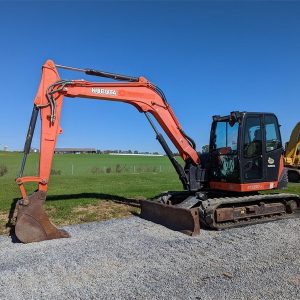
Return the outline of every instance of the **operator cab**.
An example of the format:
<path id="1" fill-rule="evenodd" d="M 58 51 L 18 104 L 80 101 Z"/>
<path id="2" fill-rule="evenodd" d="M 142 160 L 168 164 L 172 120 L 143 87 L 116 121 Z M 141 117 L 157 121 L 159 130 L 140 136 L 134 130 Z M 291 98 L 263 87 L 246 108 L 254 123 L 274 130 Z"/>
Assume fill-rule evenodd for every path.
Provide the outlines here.
<path id="1" fill-rule="evenodd" d="M 233 112 L 228 116 L 221 117 L 219 116 L 214 116 L 211 131 L 209 150 L 208 167 L 208 175 L 211 186 L 218 189 L 242 191 L 241 184 L 270 182 L 270 188 L 273 188 L 271 182 L 277 182 L 280 169 L 280 162 L 283 150 L 278 121 L 276 116 L 271 113 Z"/>

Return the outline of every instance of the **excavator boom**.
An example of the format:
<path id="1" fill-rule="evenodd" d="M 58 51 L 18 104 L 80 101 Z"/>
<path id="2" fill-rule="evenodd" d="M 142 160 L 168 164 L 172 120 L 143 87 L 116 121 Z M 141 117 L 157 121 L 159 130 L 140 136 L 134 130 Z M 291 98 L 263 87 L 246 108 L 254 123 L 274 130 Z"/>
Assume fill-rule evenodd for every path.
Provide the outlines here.
<path id="1" fill-rule="evenodd" d="M 74 97 L 123 102 L 133 105 L 140 112 L 145 114 L 156 134 L 156 138 L 162 146 L 178 174 L 185 190 L 200 188 L 193 177 L 192 181 L 189 175 L 176 160 L 163 137 L 158 131 L 151 119 L 150 114 L 155 118 L 176 147 L 187 166 L 199 166 L 200 160 L 193 140 L 185 134 L 179 122 L 175 116 L 162 91 L 143 77 L 133 77 L 88 69 L 79 69 L 57 65 L 49 59 L 42 67 L 42 78 L 35 98 L 32 115 L 24 148 L 24 155 L 18 177 L 16 181 L 19 186 L 23 199 L 19 201 L 18 206 L 19 211 L 15 230 L 18 238 L 23 242 L 28 242 L 63 237 L 67 237 L 66 233 L 58 229 L 49 221 L 48 217 L 42 209 L 42 205 L 46 197 L 54 152 L 58 136 L 62 131 L 60 124 L 60 116 L 64 97 L 74 98 Z M 40 158 L 39 176 L 22 177 L 26 161 L 30 148 L 38 113 L 40 113 L 41 123 Z M 91 82 L 83 80 L 61 80 L 57 71 L 57 67 L 84 72 L 89 75 L 104 77 L 127 82 Z M 28 182 L 38 182 L 38 191 L 28 197 L 24 185 Z M 169 223 L 177 223 L 175 215 L 166 213 L 165 220 L 169 215 Z M 186 211 L 187 219 L 193 218 L 189 211 Z"/>

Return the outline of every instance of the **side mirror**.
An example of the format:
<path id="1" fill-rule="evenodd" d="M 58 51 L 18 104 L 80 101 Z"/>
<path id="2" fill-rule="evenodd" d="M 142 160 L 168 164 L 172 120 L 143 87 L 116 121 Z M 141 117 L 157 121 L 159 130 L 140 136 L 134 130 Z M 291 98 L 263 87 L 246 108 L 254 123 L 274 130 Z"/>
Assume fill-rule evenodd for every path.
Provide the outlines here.
<path id="1" fill-rule="evenodd" d="M 229 121 L 229 124 L 232 128 L 235 124 L 237 120 L 235 115 L 234 117 L 231 113 Z"/>
<path id="2" fill-rule="evenodd" d="M 230 113 L 229 125 L 232 127 L 236 124 L 235 123 L 239 121 L 240 113 L 236 111 L 234 111 Z"/>

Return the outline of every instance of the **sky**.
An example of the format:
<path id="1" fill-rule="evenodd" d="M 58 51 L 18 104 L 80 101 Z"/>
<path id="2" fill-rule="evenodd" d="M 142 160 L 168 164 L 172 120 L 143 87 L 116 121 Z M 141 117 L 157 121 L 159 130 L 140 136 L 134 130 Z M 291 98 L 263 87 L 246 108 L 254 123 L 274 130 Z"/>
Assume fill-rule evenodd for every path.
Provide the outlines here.
<path id="1" fill-rule="evenodd" d="M 227 115 L 233 110 L 274 112 L 279 118 L 283 140 L 287 140 L 293 127 L 300 119 L 300 1 L 151 1 L 93 1 L 31 1 L 0 1 L 0 78 L 1 86 L 0 109 L 0 150 L 6 144 L 10 150 L 22 150 L 25 140 L 35 95 L 39 84 L 42 64 L 49 58 L 59 64 L 83 68 L 91 68 L 135 76 L 144 76 L 162 89 L 186 133 L 194 139 L 198 149 L 209 142 L 209 132 L 213 115 Z M 61 120 L 63 134 L 59 136 L 57 147 L 93 147 L 99 149 L 113 149 L 163 152 L 153 132 L 144 115 L 128 104 L 94 100 L 65 98 Z M 59 75 L 64 79 L 83 79 L 97 81 L 102 79 L 75 72 L 63 71 Z M 31 147 L 39 147 L 39 122 Z"/>

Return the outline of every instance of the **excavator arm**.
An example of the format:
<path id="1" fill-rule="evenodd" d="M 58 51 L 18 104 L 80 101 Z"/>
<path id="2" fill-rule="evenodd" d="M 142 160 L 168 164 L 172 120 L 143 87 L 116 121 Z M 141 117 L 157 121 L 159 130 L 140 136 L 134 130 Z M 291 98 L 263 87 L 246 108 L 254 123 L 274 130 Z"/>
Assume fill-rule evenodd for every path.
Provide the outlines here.
<path id="1" fill-rule="evenodd" d="M 62 132 L 60 125 L 60 118 L 64 97 L 76 98 L 75 97 L 122 102 L 133 105 L 140 112 L 144 113 L 156 133 L 156 137 L 162 146 L 178 174 L 185 190 L 199 190 L 201 184 L 199 178 L 200 160 L 193 140 L 185 134 L 179 122 L 175 116 L 162 91 L 142 76 L 138 78 L 88 69 L 78 69 L 57 65 L 49 59 L 42 67 L 42 78 L 36 95 L 31 119 L 24 148 L 24 154 L 19 174 L 16 181 L 19 186 L 23 199 L 19 201 L 19 211 L 16 231 L 19 239 L 25 242 L 61 237 L 65 237 L 65 233 L 53 228 L 43 210 L 42 205 L 45 200 L 57 138 Z M 41 119 L 40 157 L 39 176 L 34 176 L 23 177 L 23 173 L 27 156 L 29 152 L 37 118 L 39 111 Z M 81 71 L 89 75 L 105 77 L 119 81 L 117 82 L 91 82 L 83 80 L 61 80 L 57 71 L 57 67 Z M 176 160 L 163 137 L 158 131 L 151 119 L 150 114 L 155 118 L 178 150 L 186 165 L 184 170 Z M 35 193 L 28 197 L 23 184 L 28 182 L 38 182 L 38 189 Z M 27 234 L 41 224 L 42 230 L 36 230 L 38 234 Z M 35 205 L 34 210 L 28 211 L 31 205 Z M 27 230 L 24 224 L 32 227 Z M 50 228 L 50 234 L 47 233 L 47 228 Z"/>
<path id="2" fill-rule="evenodd" d="M 19 184 L 23 198 L 25 198 L 26 194 L 23 183 L 33 181 L 39 182 L 39 190 L 47 191 L 53 156 L 58 135 L 63 132 L 60 126 L 60 116 L 64 97 L 75 97 L 124 102 L 132 105 L 145 114 L 151 125 L 156 132 L 157 138 L 162 145 L 178 173 L 185 188 L 189 189 L 189 180 L 182 168 L 176 161 L 162 136 L 158 131 L 151 119 L 149 113 L 153 115 L 178 150 L 184 161 L 195 166 L 200 164 L 199 156 L 195 149 L 195 145 L 192 139 L 185 134 L 180 124 L 166 100 L 161 90 L 158 89 L 151 83 L 143 77 L 136 78 L 115 74 L 114 78 L 118 79 L 122 76 L 122 80 L 128 77 L 129 82 L 119 82 L 115 83 L 109 82 L 91 82 L 83 80 L 75 80 L 69 81 L 60 79 L 56 66 L 53 61 L 48 60 L 43 66 L 41 83 L 34 101 L 34 106 L 30 125 L 24 150 L 25 154 L 17 182 Z M 22 177 L 26 159 L 30 146 L 38 111 L 40 111 L 41 121 L 40 164 L 38 177 Z M 93 70 L 86 71 L 87 74 L 103 76 L 109 74 L 113 77 L 113 74 Z"/>

